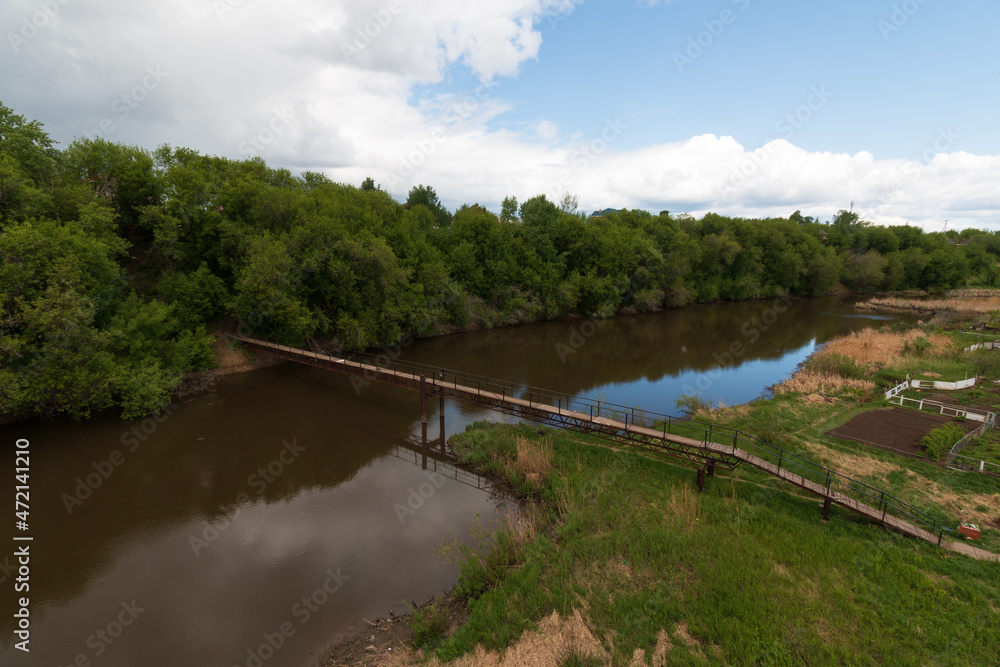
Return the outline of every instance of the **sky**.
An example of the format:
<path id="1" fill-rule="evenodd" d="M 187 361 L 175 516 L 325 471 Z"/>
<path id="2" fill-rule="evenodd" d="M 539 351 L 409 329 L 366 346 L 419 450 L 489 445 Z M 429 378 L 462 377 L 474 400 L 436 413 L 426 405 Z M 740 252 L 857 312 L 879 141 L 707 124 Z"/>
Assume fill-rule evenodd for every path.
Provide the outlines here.
<path id="1" fill-rule="evenodd" d="M 577 196 L 580 210 L 634 208 L 699 216 L 709 212 L 748 217 L 787 216 L 797 210 L 825 221 L 846 208 L 877 224 L 912 224 L 930 231 L 971 227 L 1000 230 L 1000 45 L 1000 4 L 992 0 L 769 0 L 357 0 L 161 0 L 155 4 L 104 0 L 6 0 L 0 7 L 0 103 L 41 122 L 62 148 L 78 138 L 97 137 L 152 149 L 165 144 L 238 159 L 260 156 L 274 167 L 322 172 L 337 182 L 359 185 L 367 175 L 402 202 L 415 184 L 431 185 L 447 207 L 478 203 L 497 212 L 504 197 Z"/>

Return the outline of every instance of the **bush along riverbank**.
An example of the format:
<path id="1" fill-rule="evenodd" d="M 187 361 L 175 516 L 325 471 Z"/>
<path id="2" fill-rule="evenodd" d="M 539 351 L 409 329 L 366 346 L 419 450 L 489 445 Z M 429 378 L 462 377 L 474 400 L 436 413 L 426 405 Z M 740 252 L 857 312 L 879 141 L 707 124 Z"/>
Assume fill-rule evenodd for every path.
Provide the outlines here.
<path id="1" fill-rule="evenodd" d="M 0 167 L 6 190 L 0 200 L 0 304 L 5 314 L 0 329 L 0 413 L 84 419 L 113 407 L 126 419 L 158 413 L 188 374 L 212 370 L 217 363 L 210 331 L 229 319 L 239 334 L 297 346 L 322 339 L 348 351 L 395 345 L 406 339 L 579 315 L 604 318 L 724 300 L 817 296 L 847 290 L 862 293 L 917 289 L 938 292 L 953 288 L 1000 285 L 1000 235 L 984 231 L 926 233 L 915 227 L 876 227 L 850 211 L 840 211 L 828 224 L 796 211 L 786 218 L 749 219 L 622 210 L 591 216 L 576 211 L 572 196 L 560 204 L 530 193 L 506 197 L 498 215 L 477 204 L 447 211 L 431 186 L 417 185 L 399 202 L 369 178 L 359 188 L 308 170 L 297 176 L 255 158 L 237 161 L 166 145 L 154 150 L 83 137 L 60 151 L 41 125 L 0 104 Z"/>
<path id="2" fill-rule="evenodd" d="M 696 490 L 694 465 L 652 454 L 616 449 L 587 436 L 545 428 L 478 423 L 450 441 L 461 462 L 503 479 L 525 499 L 526 512 L 495 534 L 483 529 L 478 550 L 443 544 L 442 557 L 458 558 L 462 574 L 449 602 L 429 604 L 412 614 L 414 650 L 392 658 L 400 663 L 415 659 L 470 664 L 515 664 L 526 655 L 543 656 L 547 664 L 994 664 L 999 656 L 995 632 L 1000 622 L 1000 563 L 975 560 L 918 540 L 901 537 L 835 506 L 825 523 L 820 500 L 748 466 L 709 478 L 702 493 Z M 881 393 L 907 374 L 952 377 L 967 369 L 988 372 L 994 358 L 961 351 L 969 336 L 927 329 L 856 333 L 827 345 L 769 399 L 730 408 L 700 408 L 697 419 L 737 427 L 895 494 L 956 529 L 961 521 L 978 523 L 984 538 L 975 545 L 1000 552 L 1000 484 L 993 476 L 952 470 L 930 461 L 827 435 L 856 417 L 888 409 Z M 996 391 L 980 389 L 988 395 L 957 400 L 993 402 Z M 463 606 L 467 619 L 455 628 L 455 605 Z"/>

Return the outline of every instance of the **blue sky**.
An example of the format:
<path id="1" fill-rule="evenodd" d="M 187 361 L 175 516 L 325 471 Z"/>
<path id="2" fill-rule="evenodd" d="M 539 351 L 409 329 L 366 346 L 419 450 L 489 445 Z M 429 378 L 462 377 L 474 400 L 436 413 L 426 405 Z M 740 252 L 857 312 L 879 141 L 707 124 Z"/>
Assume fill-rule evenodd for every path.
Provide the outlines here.
<path id="1" fill-rule="evenodd" d="M 685 139 L 701 134 L 731 135 L 744 145 L 757 147 L 783 134 L 775 129 L 776 122 L 805 102 L 813 86 L 825 86 L 834 96 L 796 136 L 796 145 L 811 151 L 871 151 L 876 158 L 911 157 L 921 151 L 940 125 L 953 125 L 974 153 L 1000 154 L 1000 54 L 995 35 L 1000 26 L 1000 4 L 984 2 L 952 3 L 929 1 L 898 30 L 884 35 L 877 22 L 891 20 L 894 3 L 848 0 L 837 2 L 771 2 L 739 0 L 709 2 L 677 1 L 651 8 L 622 2 L 590 1 L 578 6 L 571 16 L 558 16 L 538 23 L 544 40 L 537 60 L 524 63 L 518 76 L 503 82 L 503 94 L 518 105 L 505 121 L 515 123 L 557 118 L 568 132 L 591 132 L 604 116 L 624 115 L 634 120 L 635 129 L 621 144 L 626 148 Z M 680 72 L 673 54 L 685 55 L 690 43 L 726 10 L 733 12 L 733 22 Z M 475 86 L 467 72 L 455 71 L 450 89 L 457 91 Z"/>
<path id="2" fill-rule="evenodd" d="M 498 0 L 474 5 L 457 0 L 300 0 L 282 4 L 251 0 L 167 0 L 146 7 L 125 2 L 53 0 L 44 11 L 37 0 L 11 0 L 0 9 L 7 36 L 0 50 L 0 102 L 41 121 L 63 145 L 85 135 L 153 147 L 166 143 L 236 158 L 259 155 L 275 166 L 322 171 L 337 181 L 357 184 L 369 174 L 400 200 L 416 184 L 432 184 L 448 207 L 477 202 L 497 209 L 503 197 L 578 195 L 581 209 L 633 207 L 698 215 L 711 211 L 744 216 L 787 215 L 795 210 L 827 220 L 854 201 L 864 217 L 882 224 L 1000 228 L 999 48 L 1000 4 L 983 0 L 954 3 L 932 0 L 825 1 L 700 0 Z"/>

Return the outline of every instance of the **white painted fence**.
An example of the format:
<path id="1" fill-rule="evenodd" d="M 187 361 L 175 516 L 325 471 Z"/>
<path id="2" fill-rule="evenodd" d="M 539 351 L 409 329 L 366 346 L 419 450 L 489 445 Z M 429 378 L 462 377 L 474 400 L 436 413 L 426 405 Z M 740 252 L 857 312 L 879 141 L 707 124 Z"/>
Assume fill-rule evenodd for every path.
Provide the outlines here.
<path id="1" fill-rule="evenodd" d="M 968 352 L 974 351 L 980 349 L 995 350 L 1000 349 L 1000 340 L 997 341 L 987 342 L 979 344 L 975 344 L 969 347 L 963 351 Z"/>
<path id="2" fill-rule="evenodd" d="M 913 399 L 902 396 L 896 396 L 888 401 L 891 403 L 897 404 L 903 407 L 912 407 L 919 410 L 931 409 L 941 415 L 955 417 L 963 417 L 972 421 L 985 422 L 994 417 L 996 413 L 988 412 L 984 413 L 959 406 L 952 406 L 928 399 Z"/>
<path id="3" fill-rule="evenodd" d="M 885 399 L 891 399 L 900 394 L 910 387 L 910 377 L 911 376 L 907 375 L 905 381 L 885 392 Z"/>
<path id="4" fill-rule="evenodd" d="M 913 380 L 909 383 L 911 387 L 919 389 L 957 390 L 973 387 L 976 383 L 976 377 L 961 381 L 953 382 L 922 380 Z"/>

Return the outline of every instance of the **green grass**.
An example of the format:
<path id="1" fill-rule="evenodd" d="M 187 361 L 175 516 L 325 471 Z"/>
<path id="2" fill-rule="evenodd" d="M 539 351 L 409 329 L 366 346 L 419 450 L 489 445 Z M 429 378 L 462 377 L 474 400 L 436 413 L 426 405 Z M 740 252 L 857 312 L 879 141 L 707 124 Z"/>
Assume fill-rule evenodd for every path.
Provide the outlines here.
<path id="1" fill-rule="evenodd" d="M 853 396 L 839 396 L 834 404 L 808 404 L 799 395 L 785 394 L 773 399 L 757 401 L 739 410 L 724 410 L 697 418 L 739 429 L 773 443 L 786 450 L 840 471 L 859 481 L 881 489 L 955 530 L 966 516 L 961 513 L 983 504 L 973 496 L 990 496 L 1000 493 L 1000 483 L 996 478 L 976 473 L 956 471 L 928 460 L 921 460 L 881 450 L 864 444 L 842 440 L 826 433 L 863 412 L 884 407 L 888 404 L 881 399 L 859 404 Z M 841 454 L 876 463 L 875 467 L 898 469 L 892 473 L 858 474 L 849 469 L 842 469 L 838 459 Z M 760 471 L 741 466 L 734 474 L 742 479 L 782 489 L 783 483 Z M 984 531 L 979 546 L 1000 552 L 1000 532 L 991 527 Z M 949 497 L 953 502 L 943 506 L 941 496 Z M 928 493 L 928 486 L 932 486 L 939 494 Z M 995 518 L 1000 519 L 1000 509 Z"/>
<path id="2" fill-rule="evenodd" d="M 1000 463 L 1000 432 L 994 430 L 988 432 L 981 437 L 976 439 L 973 444 L 962 451 L 961 455 L 970 458 L 989 461 L 996 463 Z"/>
<path id="3" fill-rule="evenodd" d="M 912 379 L 937 379 L 952 382 L 976 375 L 974 371 L 969 373 L 970 368 L 964 354 L 956 354 L 947 356 L 925 356 L 909 355 L 905 356 L 900 364 L 892 369 L 901 377 L 909 374 Z M 930 373 L 938 374 L 938 378 L 927 375 Z"/>
<path id="4" fill-rule="evenodd" d="M 579 609 L 615 664 L 628 664 L 636 648 L 651 656 L 661 629 L 674 638 L 668 659 L 679 664 L 994 664 L 998 657 L 996 630 L 1000 621 L 1000 565 L 955 556 L 932 545 L 894 535 L 836 508 L 824 524 L 818 501 L 789 492 L 788 487 L 740 469 L 738 475 L 722 472 L 696 493 L 693 468 L 606 448 L 578 434 L 555 431 L 546 434 L 554 446 L 553 473 L 536 495 L 542 531 L 494 571 L 494 585 L 469 598 L 469 621 L 439 646 L 438 655 L 447 659 L 466 653 L 479 643 L 489 649 L 503 649 L 554 610 L 565 616 Z M 451 441 L 462 460 L 478 462 L 480 469 L 495 470 L 493 452 L 509 452 L 517 436 L 540 439 L 538 428 L 479 423 Z M 692 647 L 677 637 L 681 622 L 699 645 Z"/>
<path id="5" fill-rule="evenodd" d="M 446 605 L 440 599 L 435 599 L 421 607 L 415 607 L 411 609 L 411 618 L 410 622 L 413 635 L 413 640 L 416 645 L 426 648 L 433 648 L 439 644 L 442 636 L 447 628 L 448 622 Z"/>

